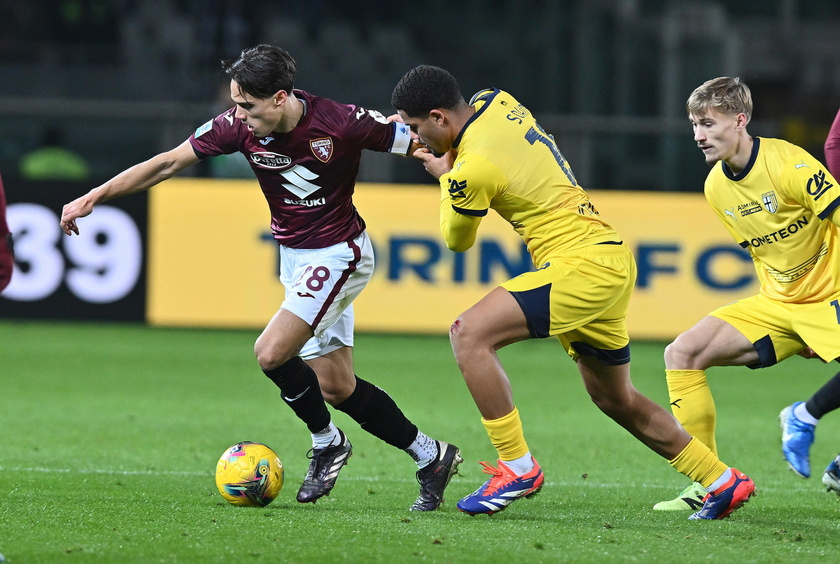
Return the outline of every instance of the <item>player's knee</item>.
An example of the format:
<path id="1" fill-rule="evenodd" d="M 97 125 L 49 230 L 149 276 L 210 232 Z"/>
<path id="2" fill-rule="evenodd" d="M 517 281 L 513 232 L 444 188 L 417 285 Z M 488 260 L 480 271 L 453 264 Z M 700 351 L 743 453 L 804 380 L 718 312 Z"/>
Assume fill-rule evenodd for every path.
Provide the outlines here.
<path id="1" fill-rule="evenodd" d="M 584 384 L 591 401 L 597 406 L 599 410 L 613 419 L 620 421 L 624 419 L 625 415 L 634 409 L 637 391 L 629 382 L 623 384 L 610 379 L 586 377 L 587 371 L 584 378 Z"/>
<path id="2" fill-rule="evenodd" d="M 699 350 L 692 341 L 683 334 L 681 334 L 670 344 L 665 349 L 664 356 L 666 369 L 677 370 L 695 369 L 698 361 Z"/>
<path id="3" fill-rule="evenodd" d="M 458 341 L 483 342 L 489 339 L 491 330 L 487 326 L 488 324 L 478 315 L 467 313 L 458 317 L 453 323 L 450 329 L 450 340 L 457 339 Z"/>
<path id="4" fill-rule="evenodd" d="M 463 336 L 463 322 L 460 317 L 454 321 L 450 327 L 449 334 L 450 342 L 457 355 L 457 349 L 462 340 Z"/>
<path id="5" fill-rule="evenodd" d="M 457 338 L 455 337 L 460 334 L 461 328 L 461 318 L 459 318 L 454 321 L 450 327 L 449 336 L 450 334 L 450 342 Z"/>
<path id="6" fill-rule="evenodd" d="M 260 367 L 264 371 L 274 369 L 282 365 L 298 354 L 283 348 L 269 346 L 263 341 L 258 339 L 254 348 L 254 352 Z"/>
<path id="7" fill-rule="evenodd" d="M 476 350 L 482 345 L 480 334 L 477 327 L 462 316 L 455 320 L 450 328 L 450 340 L 456 359 L 463 356 L 466 352 Z"/>
<path id="8" fill-rule="evenodd" d="M 602 412 L 613 419 L 621 419 L 624 410 L 627 404 L 625 399 L 614 393 L 614 390 L 609 390 L 605 388 L 600 388 L 596 390 L 588 389 L 591 400 L 598 408 Z"/>

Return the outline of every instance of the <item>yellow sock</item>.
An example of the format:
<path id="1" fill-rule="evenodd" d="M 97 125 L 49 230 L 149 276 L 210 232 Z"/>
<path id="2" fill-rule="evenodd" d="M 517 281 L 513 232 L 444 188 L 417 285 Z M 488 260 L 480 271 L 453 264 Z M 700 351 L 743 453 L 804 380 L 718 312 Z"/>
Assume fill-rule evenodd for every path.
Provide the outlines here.
<path id="1" fill-rule="evenodd" d="M 672 413 L 689 433 L 708 446 L 712 453 L 717 457 L 717 451 L 715 435 L 716 421 L 716 409 L 711 392 L 706 380 L 705 372 L 701 370 L 666 370 L 666 377 Z"/>
<path id="2" fill-rule="evenodd" d="M 674 468 L 694 481 L 699 483 L 705 487 L 709 486 L 727 470 L 728 466 L 719 460 L 715 454 L 704 444 L 695 437 L 688 444 L 675 458 L 669 461 Z"/>
<path id="3" fill-rule="evenodd" d="M 510 461 L 521 457 L 528 453 L 529 449 L 525 441 L 521 422 L 518 411 L 515 407 L 512 412 L 500 418 L 489 420 L 482 418 L 482 422 L 486 429 L 489 437 L 492 443 L 498 452 L 499 458 L 504 461 Z"/>

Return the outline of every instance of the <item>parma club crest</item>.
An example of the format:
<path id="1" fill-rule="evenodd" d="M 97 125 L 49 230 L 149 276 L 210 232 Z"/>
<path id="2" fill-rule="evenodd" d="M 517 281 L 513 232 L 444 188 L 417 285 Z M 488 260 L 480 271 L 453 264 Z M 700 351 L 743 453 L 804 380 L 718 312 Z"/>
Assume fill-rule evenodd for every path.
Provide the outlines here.
<path id="1" fill-rule="evenodd" d="M 777 211 L 778 207 L 777 199 L 774 190 L 766 193 L 762 194 L 762 202 L 765 209 L 770 213 L 774 213 Z"/>
<path id="2" fill-rule="evenodd" d="M 333 144 L 332 139 L 328 137 L 329 138 L 321 138 L 310 141 L 310 147 L 315 157 L 323 163 L 327 163 L 333 155 Z"/>

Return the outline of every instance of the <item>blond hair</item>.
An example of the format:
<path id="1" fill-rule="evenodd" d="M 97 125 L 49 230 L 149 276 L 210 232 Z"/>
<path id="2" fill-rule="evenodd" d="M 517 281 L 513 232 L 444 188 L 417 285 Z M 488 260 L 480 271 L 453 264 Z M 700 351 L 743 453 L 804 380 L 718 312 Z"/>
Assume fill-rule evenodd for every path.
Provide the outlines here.
<path id="1" fill-rule="evenodd" d="M 686 103 L 686 108 L 689 116 L 705 115 L 710 109 L 726 115 L 746 114 L 747 122 L 751 119 L 753 104 L 750 89 L 739 77 L 719 77 L 707 81 L 693 91 Z"/>

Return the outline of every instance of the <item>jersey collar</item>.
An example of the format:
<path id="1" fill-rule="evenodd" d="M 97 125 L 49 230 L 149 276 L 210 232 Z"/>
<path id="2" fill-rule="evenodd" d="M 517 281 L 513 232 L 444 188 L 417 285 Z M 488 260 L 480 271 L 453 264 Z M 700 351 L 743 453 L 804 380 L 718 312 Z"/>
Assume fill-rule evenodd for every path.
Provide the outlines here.
<path id="1" fill-rule="evenodd" d="M 760 138 L 756 136 L 753 139 L 753 145 L 750 157 L 744 169 L 739 173 L 734 173 L 730 167 L 726 163 L 722 161 L 722 170 L 727 178 L 733 181 L 739 181 L 744 179 L 752 169 L 757 159 L 760 143 Z"/>
<path id="2" fill-rule="evenodd" d="M 457 148 L 462 138 L 464 133 L 471 123 L 473 123 L 488 107 L 499 93 L 501 91 L 497 88 L 480 91 L 470 99 L 470 105 L 475 105 L 476 102 L 483 101 L 484 103 L 469 119 L 464 125 L 458 135 L 453 142 L 453 147 Z"/>

